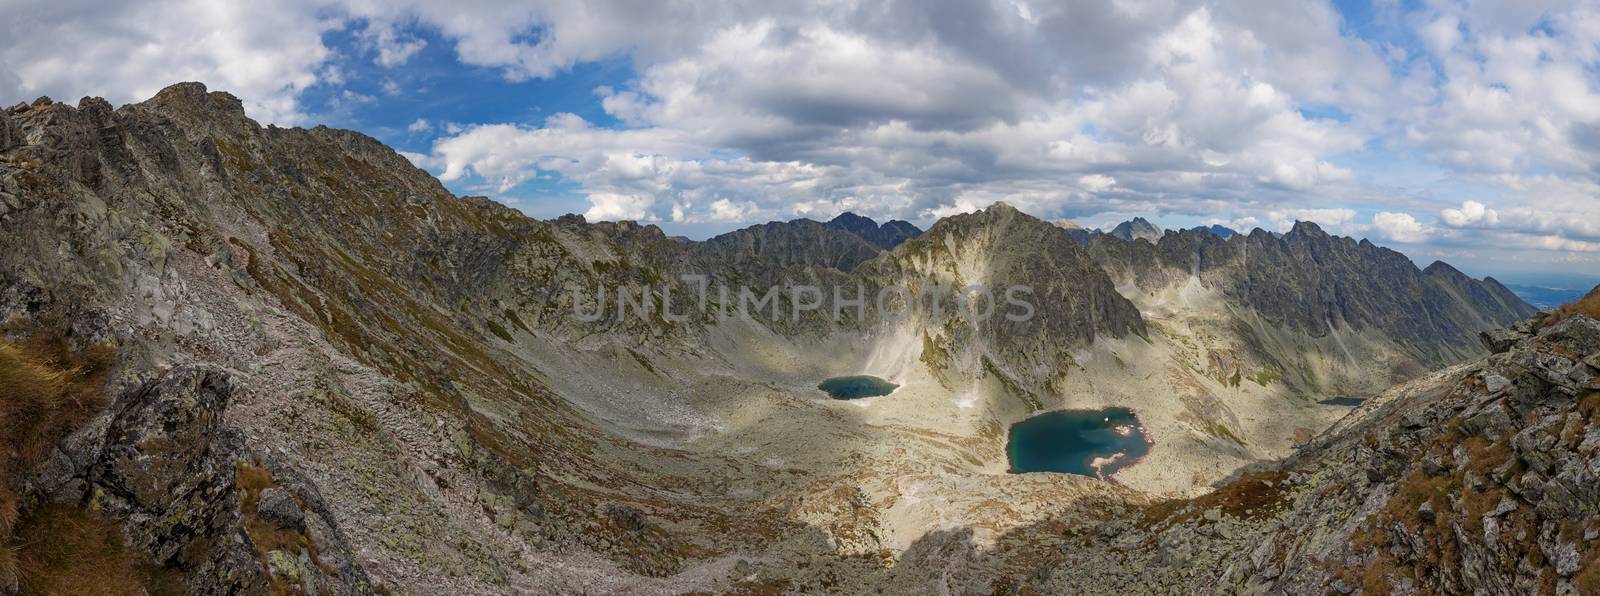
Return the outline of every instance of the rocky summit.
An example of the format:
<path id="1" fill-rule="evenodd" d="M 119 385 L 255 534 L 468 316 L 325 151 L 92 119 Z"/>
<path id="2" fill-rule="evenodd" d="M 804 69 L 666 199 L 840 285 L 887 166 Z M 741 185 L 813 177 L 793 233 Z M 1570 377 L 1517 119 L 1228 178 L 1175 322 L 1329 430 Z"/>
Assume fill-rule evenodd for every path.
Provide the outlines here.
<path id="1" fill-rule="evenodd" d="M 766 223 L 695 242 L 640 223 L 533 219 L 483 197 L 458 196 L 380 142 L 350 130 L 260 127 L 233 95 L 186 82 L 122 108 L 92 97 L 71 105 L 44 98 L 0 110 L 0 466 L 0 591 L 8 593 L 802 593 L 1600 593 L 1600 292 L 1572 306 L 1537 313 L 1493 279 L 1474 279 L 1441 262 L 1420 269 L 1400 253 L 1300 223 L 1288 234 L 1162 231 L 1139 218 L 1106 235 L 1045 221 L 1002 203 L 918 227 L 857 216 Z M 1107 409 L 1134 415 L 1147 447 L 1135 461 L 1089 462 L 1107 474 L 1012 473 L 1006 452 L 1012 426 L 1047 411 Z M 894 387 L 885 394 L 838 401 L 817 388 L 826 379 L 866 375 Z"/>

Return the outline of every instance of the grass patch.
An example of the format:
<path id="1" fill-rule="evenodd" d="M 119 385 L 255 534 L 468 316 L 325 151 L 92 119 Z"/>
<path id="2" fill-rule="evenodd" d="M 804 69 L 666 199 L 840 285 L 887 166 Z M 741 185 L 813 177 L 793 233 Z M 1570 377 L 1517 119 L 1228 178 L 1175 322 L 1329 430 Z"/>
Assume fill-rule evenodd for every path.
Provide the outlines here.
<path id="1" fill-rule="evenodd" d="M 245 531 L 254 547 L 258 560 L 265 569 L 271 569 L 266 555 L 272 551 L 282 551 L 296 557 L 304 550 L 315 564 L 322 567 L 317 546 L 305 533 L 277 527 L 256 515 L 261 492 L 276 485 L 269 470 L 249 462 L 239 462 L 236 466 L 235 484 L 239 492 L 240 514 Z M 269 590 L 271 594 L 296 594 L 296 589 L 283 578 L 273 578 Z"/>
<path id="2" fill-rule="evenodd" d="M 1178 499 L 1155 502 L 1144 510 L 1135 525 L 1148 530 L 1159 525 L 1170 527 L 1201 516 L 1205 510 L 1218 509 L 1223 513 L 1236 518 L 1251 520 L 1267 519 L 1281 511 L 1289 504 L 1290 491 L 1286 483 L 1288 476 L 1282 469 L 1246 475 L 1220 489 L 1192 499 Z"/>
<path id="3" fill-rule="evenodd" d="M 161 570 L 144 562 L 137 552 L 125 545 L 120 527 L 113 521 L 75 505 L 49 504 L 38 508 L 22 518 L 16 529 L 15 541 L 19 548 L 20 592 L 24 594 L 47 595 L 95 594 L 100 595 L 179 595 L 186 591 L 178 574 L 170 570 Z"/>
<path id="4" fill-rule="evenodd" d="M 502 326 L 493 320 L 486 320 L 485 323 L 488 329 L 496 336 L 507 342 L 513 342 L 514 340 L 513 336 Z"/>
<path id="5" fill-rule="evenodd" d="M 15 585 L 24 578 L 14 534 L 21 514 L 19 500 L 11 484 L 24 471 L 39 463 L 62 438 L 80 426 L 105 405 L 105 379 L 113 364 L 113 347 L 97 346 L 79 351 L 73 351 L 59 333 L 33 329 L 24 340 L 0 340 L 0 545 L 0 588 Z"/>
<path id="6" fill-rule="evenodd" d="M 1212 436 L 1233 442 L 1241 446 L 1247 445 L 1245 441 L 1230 430 L 1227 426 L 1220 422 L 1211 422 L 1206 427 L 1206 432 Z"/>

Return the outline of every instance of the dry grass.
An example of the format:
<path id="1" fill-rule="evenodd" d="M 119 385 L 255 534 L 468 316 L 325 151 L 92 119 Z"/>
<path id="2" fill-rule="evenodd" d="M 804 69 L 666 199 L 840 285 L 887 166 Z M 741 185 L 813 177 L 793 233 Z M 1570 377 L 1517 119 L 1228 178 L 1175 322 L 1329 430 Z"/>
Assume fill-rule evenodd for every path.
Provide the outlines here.
<path id="1" fill-rule="evenodd" d="M 105 379 L 113 363 L 113 349 L 109 346 L 97 346 L 74 352 L 59 334 L 35 329 L 26 339 L 18 341 L 0 340 L 0 545 L 0 589 L 25 581 L 23 564 L 28 552 L 20 552 L 13 539 L 20 517 L 20 503 L 13 489 L 18 474 L 39 463 L 54 445 L 105 405 Z"/>
<path id="2" fill-rule="evenodd" d="M 1248 474 L 1213 492 L 1191 499 L 1159 501 L 1146 508 L 1142 513 L 1137 525 L 1142 528 L 1167 527 L 1200 517 L 1206 510 L 1217 509 L 1223 514 L 1237 518 L 1254 520 L 1267 519 L 1281 511 L 1290 504 L 1291 494 L 1286 483 L 1288 474 L 1281 470 Z"/>
<path id="3" fill-rule="evenodd" d="M 277 527 L 259 517 L 257 511 L 261 491 L 275 486 L 275 481 L 270 471 L 251 462 L 239 462 L 236 466 L 235 482 L 239 492 L 240 514 L 246 532 L 255 550 L 258 560 L 264 568 L 268 568 L 267 553 L 278 549 L 295 556 L 302 551 L 307 552 L 311 559 L 327 573 L 333 572 L 321 562 L 318 546 L 304 533 Z M 289 585 L 283 578 L 274 578 L 269 586 L 269 594 L 296 594 L 296 586 Z"/>
<path id="4" fill-rule="evenodd" d="M 1554 325 L 1576 315 L 1581 315 L 1600 320 L 1600 286 L 1582 298 L 1572 303 L 1559 307 L 1554 314 L 1546 318 L 1542 323 L 1546 327 Z"/>
<path id="5" fill-rule="evenodd" d="M 178 575 L 161 571 L 141 562 L 139 555 L 124 544 L 121 532 L 116 523 L 78 506 L 53 504 L 29 512 L 17 526 L 15 539 L 20 571 L 20 592 L 24 594 L 51 595 L 96 594 L 100 595 L 181 594 L 185 591 Z"/>

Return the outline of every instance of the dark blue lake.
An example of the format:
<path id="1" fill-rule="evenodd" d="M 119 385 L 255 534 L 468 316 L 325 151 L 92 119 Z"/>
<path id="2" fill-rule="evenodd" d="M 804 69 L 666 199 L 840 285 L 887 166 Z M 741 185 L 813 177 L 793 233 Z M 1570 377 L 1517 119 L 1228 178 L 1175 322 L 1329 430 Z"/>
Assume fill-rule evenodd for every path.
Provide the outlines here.
<path id="1" fill-rule="evenodd" d="M 894 391 L 898 385 L 877 377 L 865 375 L 850 376 L 829 378 L 819 384 L 818 388 L 827 393 L 834 399 L 845 400 L 876 396 L 886 395 Z"/>
<path id="2" fill-rule="evenodd" d="M 1096 477 L 1107 477 L 1136 462 L 1149 452 L 1150 446 L 1143 429 L 1132 410 L 1118 406 L 1097 410 L 1070 410 L 1047 412 L 1019 422 L 1011 426 L 1007 450 L 1012 473 L 1043 472 L 1060 472 Z"/>
<path id="3" fill-rule="evenodd" d="M 1352 397 L 1336 397 L 1319 401 L 1318 404 L 1337 406 L 1350 406 L 1352 407 L 1359 406 L 1364 402 L 1366 398 Z"/>

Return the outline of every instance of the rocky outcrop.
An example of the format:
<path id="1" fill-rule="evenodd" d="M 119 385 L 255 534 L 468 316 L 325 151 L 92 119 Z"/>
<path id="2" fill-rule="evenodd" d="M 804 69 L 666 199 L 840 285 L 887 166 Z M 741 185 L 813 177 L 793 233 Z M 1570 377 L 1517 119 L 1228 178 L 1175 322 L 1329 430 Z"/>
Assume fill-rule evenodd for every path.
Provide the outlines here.
<path id="1" fill-rule="evenodd" d="M 286 553 L 293 559 L 307 561 L 296 566 L 291 587 L 307 593 L 355 594 L 369 592 L 366 576 L 355 565 L 341 533 L 310 483 L 283 481 L 297 474 L 279 462 L 267 467 L 276 468 L 279 485 L 262 492 L 273 492 L 275 504 L 266 512 L 245 509 L 244 470 L 259 469 L 268 474 L 260 456 L 250 453 L 240 434 L 221 420 L 233 388 L 231 375 L 219 369 L 200 367 L 177 369 L 124 391 L 101 417 L 65 441 L 29 484 L 30 492 L 51 501 L 82 504 L 121 522 L 128 544 L 144 552 L 155 565 L 180 572 L 193 593 L 265 593 L 285 580 L 282 569 L 271 566 L 269 554 L 283 550 L 286 536 L 298 538 L 298 550 Z M 252 520 L 281 521 L 291 517 L 298 521 L 292 526 L 278 525 L 289 533 L 281 536 L 251 527 Z M 309 503 L 310 514 L 300 512 L 299 502 Z"/>
<path id="2" fill-rule="evenodd" d="M 942 308 L 923 307 L 922 312 L 931 314 L 923 354 L 937 362 L 960 363 L 965 375 L 997 375 L 1024 392 L 1044 391 L 1052 379 L 1067 372 L 1073 361 L 1071 351 L 1093 343 L 1097 338 L 1116 339 L 1143 336 L 1147 330 L 1137 308 L 1115 290 L 1110 280 L 1084 250 L 1055 226 L 1021 212 L 1002 202 L 981 211 L 942 219 L 921 236 L 859 268 L 876 286 L 902 286 L 917 295 L 933 296 L 936 284 L 946 289 Z M 972 285 L 985 287 L 993 299 L 994 313 L 980 322 L 968 323 L 954 294 Z M 1015 288 L 1025 289 L 1015 296 L 1028 304 L 1031 311 L 1007 305 L 1008 293 Z M 976 292 L 970 296 L 973 310 L 981 310 L 990 299 Z"/>

